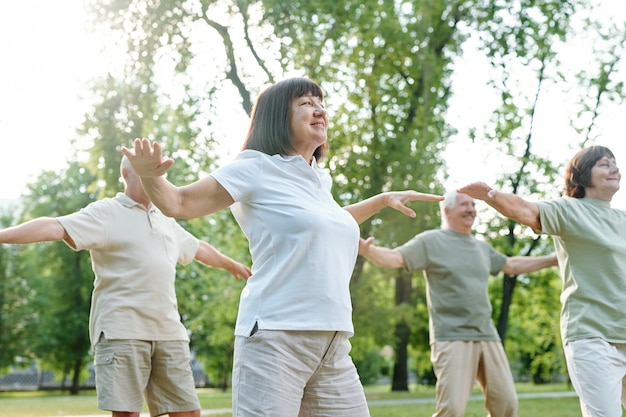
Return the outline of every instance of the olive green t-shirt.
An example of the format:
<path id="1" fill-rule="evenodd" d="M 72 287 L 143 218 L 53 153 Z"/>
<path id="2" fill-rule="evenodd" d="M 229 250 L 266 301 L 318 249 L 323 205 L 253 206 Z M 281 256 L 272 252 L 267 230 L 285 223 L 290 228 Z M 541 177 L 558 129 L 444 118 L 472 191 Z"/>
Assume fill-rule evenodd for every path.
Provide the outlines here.
<path id="1" fill-rule="evenodd" d="M 442 229 L 422 232 L 397 249 L 402 253 L 409 271 L 423 270 L 427 284 L 427 301 L 429 317 L 430 342 L 462 340 L 467 341 L 495 341 L 500 340 L 492 320 L 492 309 L 488 295 L 488 287 L 489 277 L 500 272 L 505 265 L 507 257 L 498 252 L 485 242 L 477 239 L 473 236 Z"/>
<path id="2" fill-rule="evenodd" d="M 538 203 L 542 227 L 542 233 L 553 236 L 561 272 L 563 287 L 561 295 L 561 331 L 563 342 L 589 338 L 601 338 L 612 343 L 626 343 L 626 212 L 611 208 L 609 202 L 587 198 L 580 199 L 564 197 L 556 200 Z"/>

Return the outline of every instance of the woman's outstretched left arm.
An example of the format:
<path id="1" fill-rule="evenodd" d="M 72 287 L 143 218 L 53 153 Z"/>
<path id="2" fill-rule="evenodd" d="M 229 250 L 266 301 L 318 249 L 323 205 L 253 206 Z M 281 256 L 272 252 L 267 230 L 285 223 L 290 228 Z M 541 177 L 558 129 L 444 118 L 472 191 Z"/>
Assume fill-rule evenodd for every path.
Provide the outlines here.
<path id="1" fill-rule="evenodd" d="M 390 207 L 399 211 L 410 217 L 414 218 L 417 214 L 406 204 L 412 201 L 441 201 L 444 197 L 439 195 L 423 193 L 412 190 L 394 191 L 382 193 L 361 201 L 344 207 L 354 218 L 359 225 L 386 207 Z"/>

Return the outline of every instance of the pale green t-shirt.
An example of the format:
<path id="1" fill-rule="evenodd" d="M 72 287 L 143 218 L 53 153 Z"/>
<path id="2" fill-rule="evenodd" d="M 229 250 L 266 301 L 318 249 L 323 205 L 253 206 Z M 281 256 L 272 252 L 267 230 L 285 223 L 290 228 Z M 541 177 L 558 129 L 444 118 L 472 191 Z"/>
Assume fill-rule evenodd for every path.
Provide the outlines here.
<path id="1" fill-rule="evenodd" d="M 473 236 L 442 229 L 422 232 L 397 249 L 402 253 L 409 271 L 423 270 L 427 283 L 427 302 L 429 313 L 430 342 L 462 340 L 467 341 L 496 341 L 500 340 L 492 320 L 492 309 L 488 295 L 488 287 L 489 277 L 500 272 L 505 265 L 507 257 L 498 252 L 485 242 L 477 239 Z"/>
<path id="2" fill-rule="evenodd" d="M 542 233 L 553 236 L 563 282 L 563 288 L 561 296 L 561 335 L 564 343 L 579 339 L 600 338 L 613 343 L 626 343 L 626 212 L 611 208 L 609 202 L 587 198 L 580 199 L 564 197 L 551 201 L 538 203 L 542 227 Z"/>

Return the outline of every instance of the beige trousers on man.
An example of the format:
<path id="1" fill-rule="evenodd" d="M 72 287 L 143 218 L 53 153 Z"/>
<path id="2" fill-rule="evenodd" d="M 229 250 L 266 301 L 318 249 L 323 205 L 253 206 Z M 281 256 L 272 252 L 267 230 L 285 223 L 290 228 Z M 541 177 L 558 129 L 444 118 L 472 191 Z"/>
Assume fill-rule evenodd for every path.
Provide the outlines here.
<path id="1" fill-rule="evenodd" d="M 518 402 L 513 379 L 507 358 L 501 343 L 497 341 L 445 341 L 433 343 L 431 347 L 431 359 L 437 379 L 436 390 L 436 411 L 432 417 L 462 417 L 470 398 L 475 381 L 479 383 L 485 395 L 485 407 L 490 417 L 513 417 L 517 416 Z"/>

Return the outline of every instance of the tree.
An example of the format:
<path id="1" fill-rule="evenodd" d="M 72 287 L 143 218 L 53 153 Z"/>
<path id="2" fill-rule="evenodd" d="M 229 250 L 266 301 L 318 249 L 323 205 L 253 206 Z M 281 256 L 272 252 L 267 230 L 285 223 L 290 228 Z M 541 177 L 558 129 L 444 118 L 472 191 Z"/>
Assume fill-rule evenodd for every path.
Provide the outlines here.
<path id="1" fill-rule="evenodd" d="M 28 324 L 29 335 L 27 341 L 31 353 L 53 369 L 61 371 L 64 379 L 68 374 L 71 378 L 70 393 L 78 394 L 83 369 L 91 350 L 88 334 L 90 303 L 94 277 L 88 252 L 74 252 L 61 242 L 50 243 L 27 245 L 20 256 L 21 264 L 20 273 L 24 280 L 28 281 L 31 292 L 28 302 L 32 312 L 31 320 Z M 79 163 L 71 163 L 67 170 L 59 172 L 43 172 L 34 183 L 28 186 L 29 192 L 24 197 L 24 219 L 46 216 L 51 217 L 60 216 L 74 212 L 95 200 L 95 193 L 88 191 L 94 180 L 93 175 Z"/>
<path id="2" fill-rule="evenodd" d="M 539 67 L 537 79 L 543 81 L 545 68 L 555 56 L 553 48 L 565 39 L 570 27 L 570 18 L 579 2 L 538 2 L 534 1 L 504 2 L 465 1 L 461 2 L 437 1 L 394 3 L 355 2 L 289 3 L 265 1 L 265 5 L 277 33 L 289 47 L 289 57 L 323 80 L 335 80 L 333 93 L 349 99 L 338 111 L 339 119 L 351 122 L 340 126 L 331 140 L 334 154 L 331 167 L 345 183 L 340 182 L 339 197 L 352 201 L 391 187 L 410 187 L 438 190 L 435 173 L 446 171 L 436 162 L 451 130 L 444 118 L 450 95 L 451 68 L 467 37 L 475 35 L 494 65 L 503 66 L 511 61 L 517 64 L 532 64 Z M 526 108 L 515 108 L 515 99 L 525 95 L 514 96 L 502 88 L 502 106 L 496 110 L 502 123 L 494 128 L 494 136 L 507 139 L 526 121 Z M 416 232 L 388 218 L 383 214 L 361 228 L 366 235 L 371 231 L 387 246 L 397 246 Z M 399 320 L 396 326 L 396 352 L 398 356 L 392 390 L 407 390 L 406 349 L 410 327 L 407 321 Z M 555 173 L 547 159 L 534 158 L 526 151 L 517 181 L 535 181 L 525 175 L 529 164 L 535 165 L 540 172 Z M 400 270 L 396 279 L 396 304 L 413 303 L 411 280 Z M 505 330 L 516 277 L 505 277 L 499 328 Z M 510 232 L 505 254 L 517 254 L 524 245 L 529 255 L 538 243 L 516 242 L 516 235 Z M 508 142 L 510 150 L 531 144 L 516 136 Z M 434 222 L 425 221 L 418 226 L 418 231 L 435 226 Z M 352 286 L 358 285 L 361 268 L 356 268 Z M 355 315 L 358 321 L 359 300 L 355 300 Z M 414 180 L 419 172 L 426 180 Z"/>
<path id="3" fill-rule="evenodd" d="M 531 69 L 531 75 L 541 86 L 548 74 L 556 80 L 556 47 L 567 40 L 574 12 L 588 5 L 585 1 L 518 0 L 514 2 L 485 0 L 436 0 L 396 2 L 358 1 L 287 2 L 274 0 L 254 1 L 108 0 L 93 3 L 97 18 L 123 39 L 129 58 L 128 73 L 144 81 L 145 85 L 154 86 L 165 57 L 172 60 L 166 79 L 200 108 L 208 108 L 201 103 L 211 103 L 207 111 L 195 114 L 191 120 L 220 120 L 216 99 L 237 95 L 240 117 L 248 114 L 254 93 L 265 83 L 288 74 L 306 74 L 320 83 L 327 93 L 326 105 L 331 113 L 330 154 L 326 164 L 336 178 L 335 197 L 346 204 L 388 189 L 409 188 L 439 192 L 447 173 L 440 156 L 455 128 L 447 121 L 450 98 L 455 90 L 452 77 L 469 38 L 477 42 L 482 53 L 504 77 L 491 81 L 501 90 L 501 102 L 490 130 L 481 135 L 493 139 L 509 155 L 519 155 L 519 176 L 512 178 L 518 186 L 549 193 L 537 173 L 552 179 L 555 171 L 549 160 L 533 155 L 526 136 L 534 107 L 524 90 L 511 90 L 510 65 Z M 410 305 L 421 315 L 423 293 L 416 294 L 416 278 L 399 271 L 391 280 L 395 286 L 395 311 L 383 314 L 395 328 L 394 343 L 398 357 L 393 389 L 407 390 L 406 352 L 415 324 L 404 311 Z M 385 211 L 361 227 L 363 235 L 374 234 L 384 246 L 398 246 L 415 233 L 438 225 L 435 205 L 417 205 L 418 218 L 409 224 L 404 216 Z M 379 301 L 388 300 L 391 293 L 366 281 L 364 274 L 374 270 L 364 267 L 362 258 L 355 268 L 352 285 L 355 325 L 358 331 L 354 339 L 355 360 L 388 341 L 388 333 L 375 334 L 367 320 L 371 301 L 358 286 L 379 289 Z M 534 248 L 531 240 L 514 238 L 503 249 L 506 254 Z M 508 310 L 517 279 L 506 276 L 503 307 Z M 202 131 L 209 138 L 219 137 L 214 121 Z M 505 328 L 509 316 L 504 310 L 500 316 Z M 209 73 L 201 58 L 212 59 Z M 511 238 L 520 232 L 513 226 L 509 226 Z"/>
<path id="4" fill-rule="evenodd" d="M 188 94 L 178 102 L 171 102 L 170 97 L 162 95 L 156 85 L 150 81 L 152 71 L 146 70 L 137 75 L 129 74 L 123 81 L 109 77 L 94 84 L 94 94 L 100 97 L 93 109 L 86 115 L 85 122 L 81 128 L 82 138 L 77 142 L 89 155 L 89 165 L 98 175 L 102 196 L 111 196 L 120 190 L 119 177 L 120 149 L 122 145 L 131 146 L 133 138 L 155 135 L 167 150 L 171 149 L 177 162 L 168 172 L 168 176 L 174 183 L 183 184 L 195 180 L 199 174 L 214 169 L 215 159 L 212 140 L 205 136 L 198 121 L 199 102 Z M 205 366 L 205 371 L 225 389 L 228 385 L 232 359 L 233 343 L 232 335 L 237 311 L 237 301 L 242 285 L 231 281 L 229 274 L 193 264 L 178 268 L 176 288 L 182 320 L 191 334 L 192 348 L 196 356 Z M 249 256 L 244 238 L 229 212 L 222 212 L 204 219 L 179 221 L 186 229 L 199 238 L 210 242 L 225 253 L 244 262 Z M 148 94 L 139 94 L 152 88 L 156 89 Z"/>
<path id="5" fill-rule="evenodd" d="M 561 64 L 559 51 L 573 30 L 579 30 L 575 7 L 582 7 L 583 3 L 573 2 L 563 9 L 547 2 L 543 7 L 549 23 L 529 18 L 531 8 L 522 7 L 519 11 L 522 19 L 508 30 L 490 31 L 497 36 L 485 39 L 483 46 L 492 49 L 489 55 L 494 71 L 494 89 L 500 94 L 500 103 L 496 107 L 491 123 L 483 134 L 506 161 L 503 165 L 507 167 L 496 182 L 496 186 L 513 193 L 536 198 L 552 198 L 558 196 L 562 165 L 549 156 L 541 156 L 533 151 L 541 138 L 536 138 L 534 128 L 542 102 L 566 77 L 567 66 Z M 590 77 L 586 69 L 573 77 L 584 90 L 575 99 L 581 109 L 573 123 L 578 136 L 573 148 L 586 145 L 593 137 L 594 123 L 606 101 L 622 100 L 624 96 L 623 82 L 615 78 L 616 67 L 624 47 L 625 31 L 623 22 L 606 26 L 585 16 L 583 22 L 594 31 L 598 31 L 600 40 L 596 45 L 599 71 Z M 507 255 L 544 253 L 552 249 L 548 239 L 527 233 L 518 223 L 495 216 L 488 221 L 487 236 L 494 245 Z M 547 340 L 537 344 L 529 367 L 534 382 L 546 382 L 553 373 L 563 371 L 562 357 L 561 344 L 548 332 Z M 520 311 L 513 303 L 513 296 L 520 277 L 504 275 L 502 287 L 494 299 L 494 305 L 498 306 L 497 329 L 504 343 L 507 339 L 511 310 Z M 538 324 L 528 336 L 537 338 L 546 333 L 542 329 L 547 321 L 533 320 Z M 546 292 L 559 280 L 555 273 L 541 285 Z M 533 80 L 529 89 L 528 84 L 520 85 L 521 72 L 526 80 Z M 491 25 L 497 15 L 491 14 L 483 24 Z M 553 332 L 558 332 L 558 321 L 549 321 Z M 513 337 L 513 344 L 521 335 L 517 332 Z M 581 120 L 587 121 L 587 126 L 581 125 Z M 520 351 L 514 348 L 513 357 Z M 589 97 L 589 90 L 596 94 Z"/>
<path id="6" fill-rule="evenodd" d="M 514 168 L 504 173 L 497 184 L 514 193 L 524 195 L 537 195 L 551 197 L 558 195 L 559 189 L 548 184 L 558 184 L 561 166 L 546 158 L 532 153 L 536 140 L 533 128 L 541 99 L 548 89 L 546 85 L 558 83 L 561 70 L 558 59 L 558 47 L 572 29 L 569 24 L 563 25 L 574 12 L 573 5 L 567 8 L 548 9 L 551 25 L 547 26 L 540 21 L 522 20 L 520 26 L 508 33 L 501 33 L 499 42 L 494 42 L 492 64 L 499 69 L 501 80 L 496 84 L 501 96 L 501 103 L 494 115 L 492 131 L 486 134 L 487 138 L 508 157 L 508 166 Z M 578 99 L 585 112 L 591 113 L 585 135 L 578 143 L 583 147 L 590 139 L 589 134 L 602 103 L 601 98 L 610 92 L 613 98 L 623 97 L 623 82 L 611 81 L 615 71 L 616 58 L 611 54 L 608 59 L 599 57 L 600 74 L 593 77 L 593 83 L 578 76 L 581 85 L 587 85 L 598 93 L 590 100 L 584 96 Z M 524 252 L 529 255 L 537 246 L 537 238 L 523 239 L 524 234 L 517 223 L 508 220 L 504 226 L 507 231 L 504 247 L 509 254 Z M 502 308 L 498 324 L 499 333 L 505 339 L 508 311 L 517 277 L 505 277 Z M 530 73 L 535 85 L 534 91 L 524 94 L 515 77 L 520 65 L 525 65 L 525 71 Z M 609 49 L 615 50 L 623 42 L 626 31 L 622 31 Z M 528 55 L 528 49 L 537 49 L 538 53 Z M 525 60 L 519 62 L 518 56 L 527 56 Z"/>
<path id="7" fill-rule="evenodd" d="M 565 359 L 561 348 L 562 344 L 559 333 L 559 309 L 557 308 L 561 286 L 560 280 L 555 272 L 548 269 L 534 273 L 529 277 L 519 277 L 519 286 L 517 287 L 516 300 L 510 307 L 511 313 L 508 326 L 507 349 L 514 375 L 523 380 L 528 379 L 537 384 L 561 381 L 566 372 Z M 492 294 L 499 294 L 495 287 Z"/>
<path id="8" fill-rule="evenodd" d="M 0 370 L 15 364 L 16 358 L 24 357 L 28 350 L 29 334 L 27 330 L 27 325 L 30 320 L 30 312 L 28 305 L 31 290 L 30 284 L 21 273 L 21 250 L 18 246 L 0 245 Z M 0 228 L 8 227 L 15 223 L 17 215 L 17 207 L 7 207 L 0 215 Z"/>
<path id="9" fill-rule="evenodd" d="M 391 2 L 281 2 L 264 1 L 265 16 L 284 46 L 280 62 L 305 69 L 311 77 L 320 81 L 327 90 L 332 124 L 329 137 L 331 155 L 327 164 L 335 175 L 336 185 L 334 193 L 337 199 L 345 204 L 360 200 L 386 190 L 411 188 L 426 191 L 441 192 L 437 174 L 441 167 L 439 154 L 445 145 L 448 128 L 443 118 L 449 93 L 447 81 L 451 56 L 461 38 L 454 36 L 460 10 L 454 7 L 446 12 L 444 2 L 439 1 L 399 6 Z M 394 330 L 389 339 L 387 332 L 377 333 L 368 318 L 372 303 L 355 295 L 364 294 L 358 288 L 362 281 L 363 259 L 359 259 L 351 284 L 356 332 L 352 351 L 356 362 L 365 357 L 372 346 L 360 340 L 372 340 L 380 347 L 392 340 L 396 356 L 392 389 L 408 390 L 408 346 L 414 314 L 405 314 L 417 304 L 413 294 L 413 278 L 403 271 L 396 271 L 391 283 L 395 286 L 395 294 L 390 301 L 396 306 L 389 322 Z M 388 245 L 394 246 L 407 240 L 414 232 L 435 226 L 437 205 L 421 204 L 416 207 L 418 214 L 411 227 L 406 227 L 407 219 L 397 213 L 386 211 L 360 227 L 364 236 L 372 234 Z"/>
<path id="10" fill-rule="evenodd" d="M 195 354 L 202 364 L 205 371 L 211 379 L 212 383 L 225 390 L 229 387 L 234 348 L 234 330 L 240 293 L 246 282 L 236 280 L 227 272 L 193 264 L 180 269 L 177 278 L 177 292 L 183 321 L 191 334 L 191 343 Z M 199 238 L 209 242 L 226 254 L 246 264 L 251 263 L 246 240 L 229 211 L 222 211 L 204 219 L 195 219 L 183 222 L 184 226 L 190 230 Z"/>

